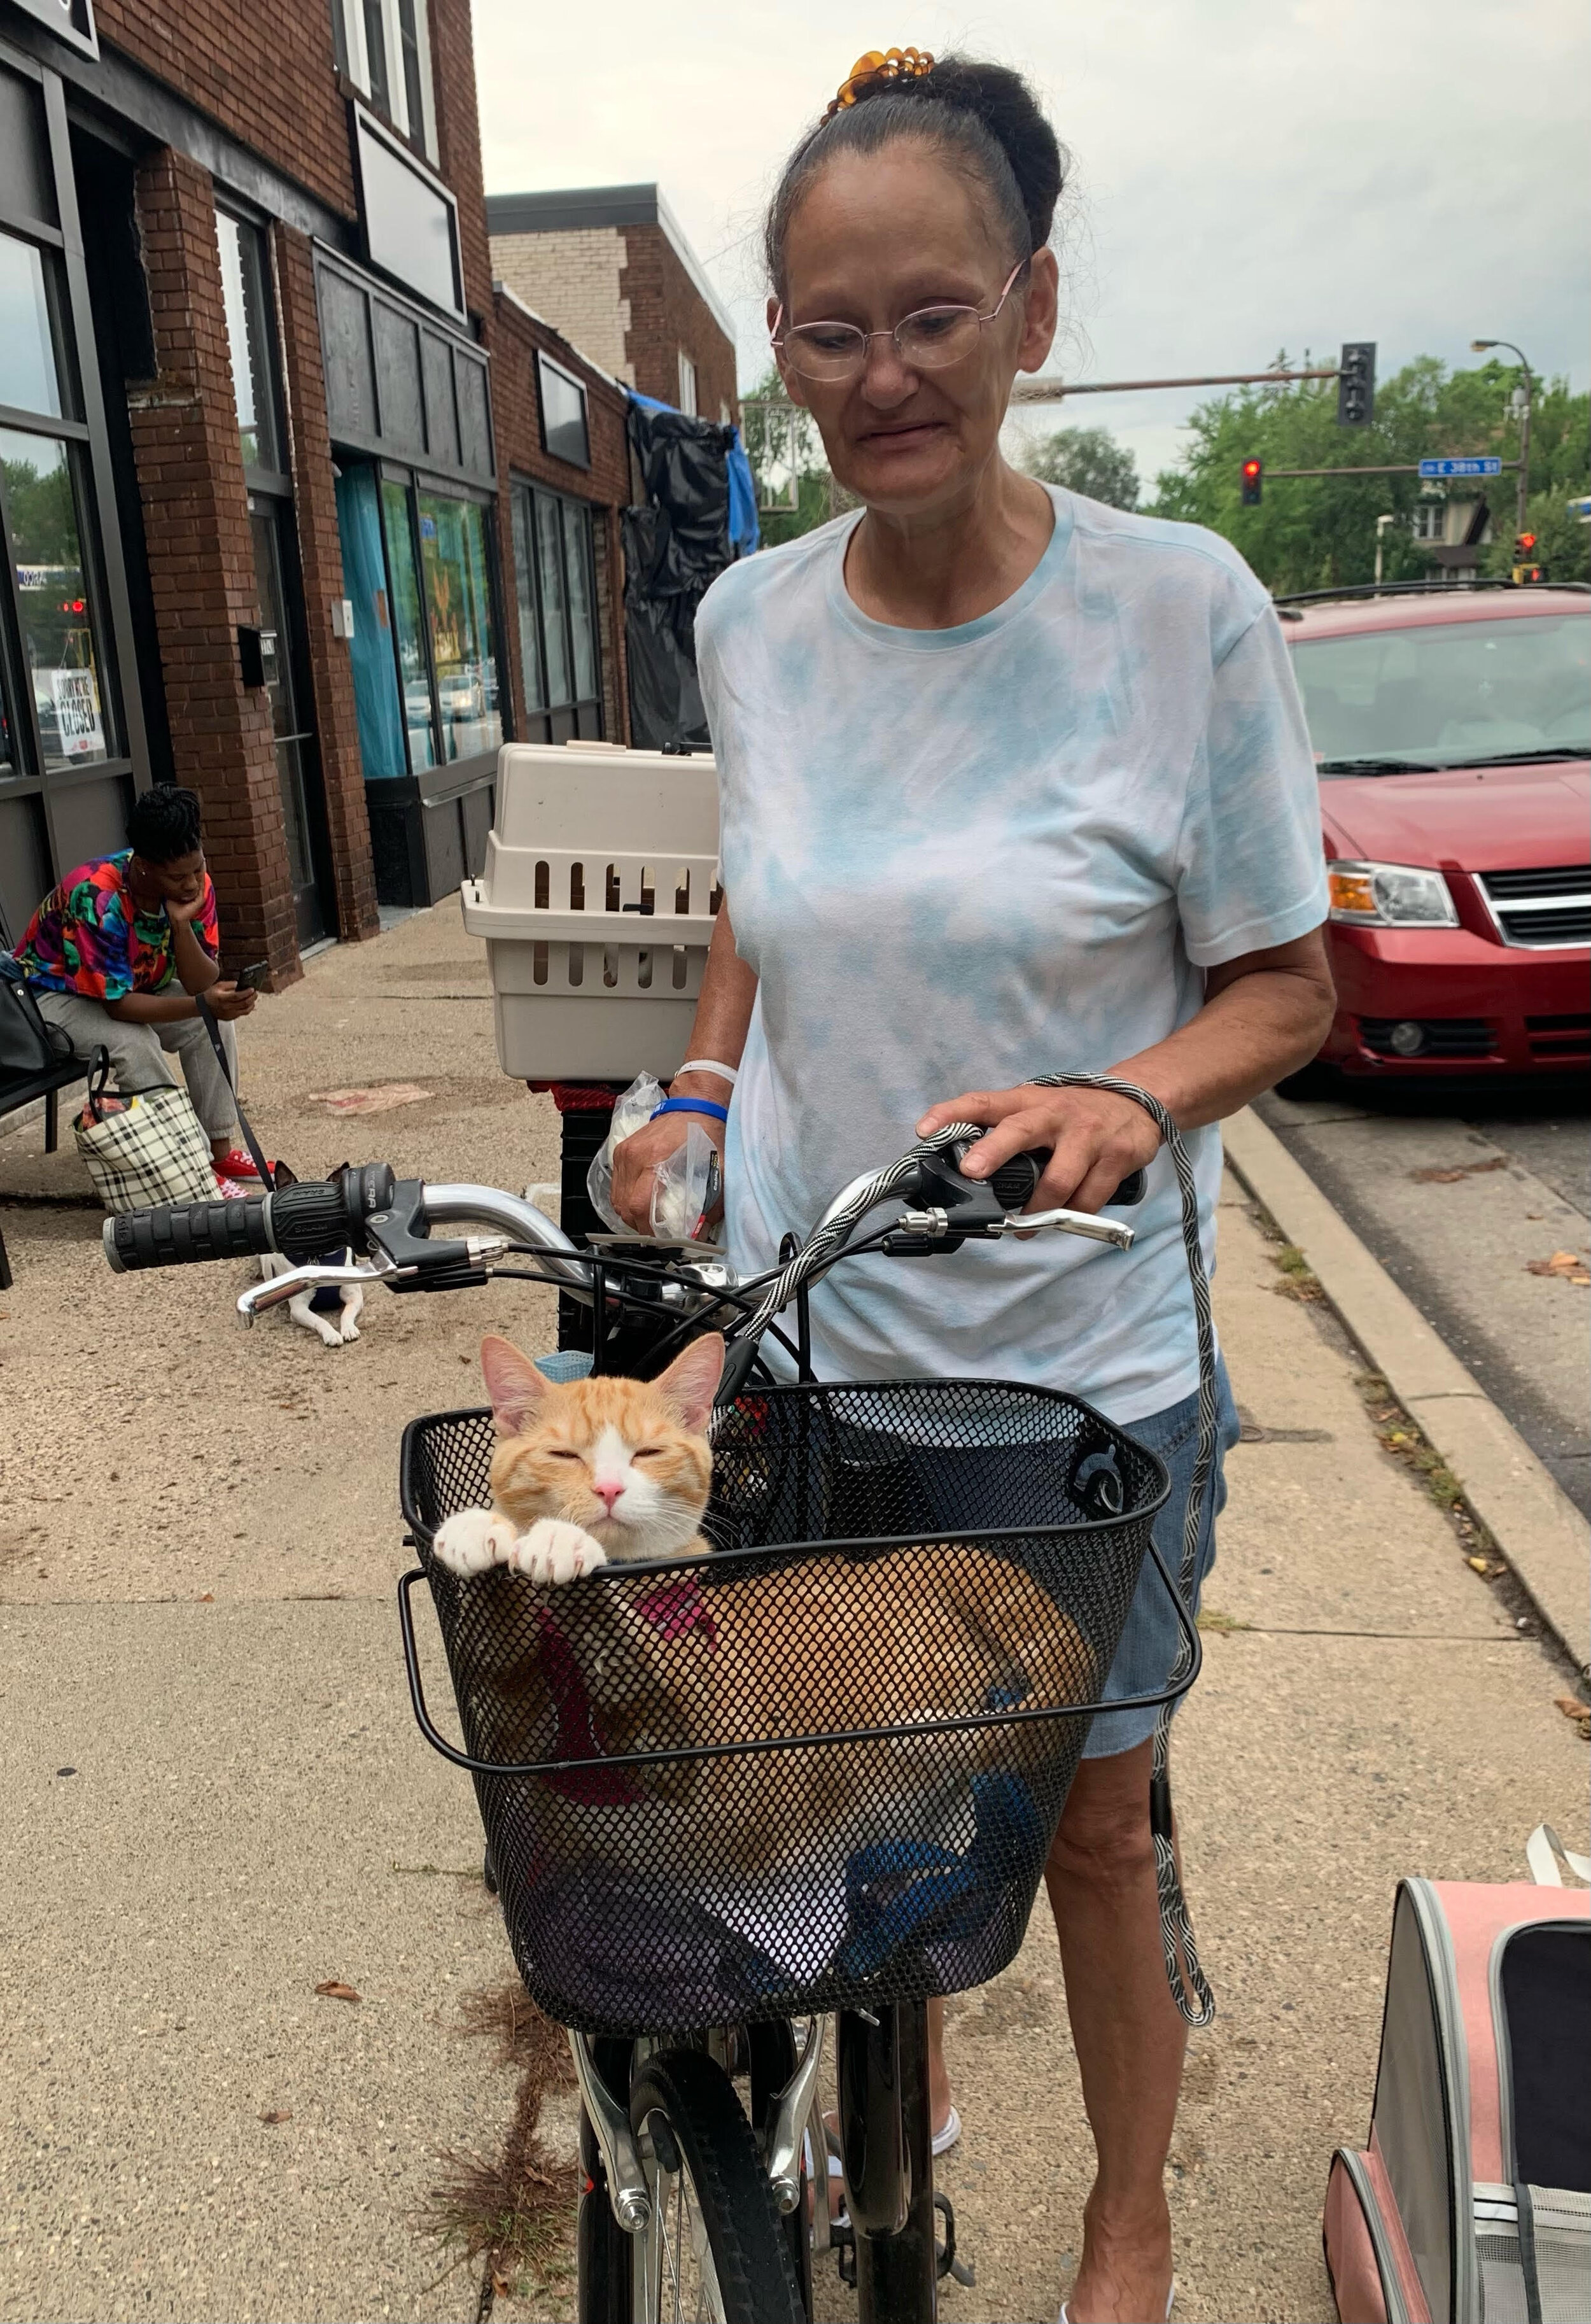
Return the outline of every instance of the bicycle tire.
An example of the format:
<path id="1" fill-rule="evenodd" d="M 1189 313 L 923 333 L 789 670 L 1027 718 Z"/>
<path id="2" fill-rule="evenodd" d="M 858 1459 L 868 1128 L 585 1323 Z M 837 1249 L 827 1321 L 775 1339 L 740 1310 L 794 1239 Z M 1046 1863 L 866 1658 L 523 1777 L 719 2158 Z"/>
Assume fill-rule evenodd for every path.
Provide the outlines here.
<path id="1" fill-rule="evenodd" d="M 667 2258 L 652 2289 L 658 2297 L 636 2305 L 635 2324 L 656 2324 L 680 2313 L 680 2292 L 694 2270 L 690 2292 L 697 2316 L 710 2324 L 806 2324 L 783 2223 L 776 2209 L 754 2135 L 729 2079 L 713 2059 L 699 2051 L 677 2050 L 647 2061 L 630 2088 L 630 2116 L 637 2135 L 654 2153 L 658 2167 L 649 2174 L 664 2223 L 677 2197 L 672 2243 L 674 2275 L 668 2276 Z M 694 2208 L 691 2254 L 684 2251 L 686 2198 Z"/>

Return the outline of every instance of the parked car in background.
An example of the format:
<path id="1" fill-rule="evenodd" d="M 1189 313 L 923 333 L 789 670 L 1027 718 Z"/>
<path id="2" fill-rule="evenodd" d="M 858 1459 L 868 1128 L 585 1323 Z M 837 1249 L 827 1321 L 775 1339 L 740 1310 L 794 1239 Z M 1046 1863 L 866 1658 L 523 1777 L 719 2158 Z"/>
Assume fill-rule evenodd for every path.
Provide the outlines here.
<path id="1" fill-rule="evenodd" d="M 1564 1072 L 1591 1063 L 1591 592 L 1586 586 L 1415 586 L 1379 594 L 1280 603 L 1320 774 L 1338 1011 L 1319 1061 L 1353 1077 L 1448 1076 Z"/>

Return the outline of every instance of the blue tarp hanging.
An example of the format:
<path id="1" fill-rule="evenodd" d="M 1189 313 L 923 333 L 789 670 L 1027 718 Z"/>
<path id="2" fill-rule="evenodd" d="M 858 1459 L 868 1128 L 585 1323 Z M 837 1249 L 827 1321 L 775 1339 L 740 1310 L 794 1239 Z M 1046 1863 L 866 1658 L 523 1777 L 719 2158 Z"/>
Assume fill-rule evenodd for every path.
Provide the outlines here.
<path id="1" fill-rule="evenodd" d="M 731 548 L 738 558 L 750 555 L 759 549 L 760 537 L 753 474 L 738 429 L 733 429 L 727 456 L 730 497 L 729 529 Z"/>
<path id="2" fill-rule="evenodd" d="M 659 400 L 630 392 L 628 435 L 641 479 L 645 504 L 624 512 L 626 632 L 633 742 L 649 748 L 705 748 L 708 737 L 695 672 L 694 628 L 696 607 L 713 579 L 733 560 L 757 546 L 759 537 L 750 466 L 733 427 L 686 415 Z"/>

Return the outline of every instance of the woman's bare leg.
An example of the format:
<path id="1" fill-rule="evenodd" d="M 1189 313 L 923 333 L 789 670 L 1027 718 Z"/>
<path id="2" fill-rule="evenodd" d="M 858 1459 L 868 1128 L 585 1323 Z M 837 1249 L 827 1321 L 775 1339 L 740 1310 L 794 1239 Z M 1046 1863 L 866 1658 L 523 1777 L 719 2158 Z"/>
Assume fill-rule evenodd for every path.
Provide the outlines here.
<path id="1" fill-rule="evenodd" d="M 1117 1757 L 1081 1761 L 1045 1871 L 1058 1932 L 1070 2020 L 1099 2165 L 1085 2210 L 1082 2259 L 1067 2305 L 1073 2324 L 1162 2324 L 1172 2280 L 1172 2231 L 1163 2181 L 1183 2066 L 1187 2030 L 1168 1989 L 1161 1941 L 1147 1799 L 1153 1747 L 1149 1742 Z"/>

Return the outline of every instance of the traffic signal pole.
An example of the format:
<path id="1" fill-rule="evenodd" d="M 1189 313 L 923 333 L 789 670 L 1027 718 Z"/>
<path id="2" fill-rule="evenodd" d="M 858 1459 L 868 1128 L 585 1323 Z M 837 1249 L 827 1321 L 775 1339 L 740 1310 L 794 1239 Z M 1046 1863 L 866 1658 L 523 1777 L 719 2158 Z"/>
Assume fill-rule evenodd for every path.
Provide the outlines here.
<path id="1" fill-rule="evenodd" d="M 1284 477 L 1354 476 L 1418 475 L 1421 471 L 1419 464 L 1401 464 L 1386 466 L 1335 466 L 1328 467 L 1280 468 L 1266 466 L 1264 473 L 1267 478 Z M 1517 461 L 1502 461 L 1499 467 L 1506 473 L 1521 466 Z"/>
<path id="2" fill-rule="evenodd" d="M 1012 392 L 1013 402 L 1055 401 L 1078 394 L 1133 392 L 1152 390 L 1252 383 L 1282 384 L 1340 378 L 1340 367 L 1288 372 L 1268 371 L 1253 374 L 1210 375 L 1116 382 L 1079 383 L 1034 377 L 1016 379 Z"/>

